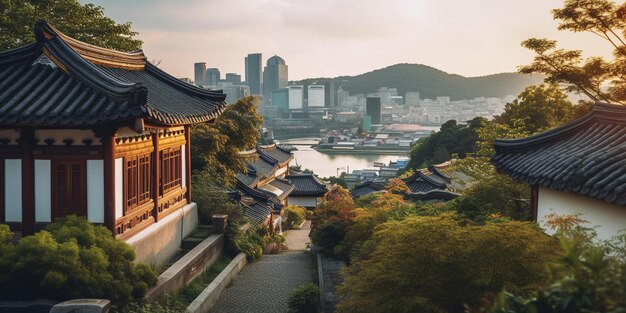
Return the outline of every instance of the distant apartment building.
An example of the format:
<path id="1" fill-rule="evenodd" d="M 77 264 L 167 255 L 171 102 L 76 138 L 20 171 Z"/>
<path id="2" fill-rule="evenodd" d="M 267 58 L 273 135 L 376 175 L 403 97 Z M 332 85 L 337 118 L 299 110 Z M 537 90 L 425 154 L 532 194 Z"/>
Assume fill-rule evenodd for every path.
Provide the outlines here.
<path id="1" fill-rule="evenodd" d="M 307 89 L 308 91 L 308 108 L 321 108 L 326 107 L 326 103 L 325 86 L 323 85 L 309 85 Z"/>
<path id="2" fill-rule="evenodd" d="M 418 106 L 420 103 L 420 93 L 418 92 L 406 92 L 405 97 L 405 104 L 409 106 Z"/>
<path id="3" fill-rule="evenodd" d="M 229 104 L 237 101 L 242 98 L 250 95 L 250 90 L 248 86 L 240 83 L 224 82 L 220 82 L 216 85 L 216 89 L 221 89 L 226 96 L 225 102 Z"/>
<path id="4" fill-rule="evenodd" d="M 190 78 L 186 78 L 187 77 L 183 78 L 180 78 L 178 79 L 184 82 L 189 84 L 193 84 L 193 82 Z"/>
<path id="5" fill-rule="evenodd" d="M 206 75 L 205 84 L 208 85 L 217 86 L 220 81 L 221 77 L 219 69 L 215 68 L 210 68 L 206 70 Z"/>
<path id="6" fill-rule="evenodd" d="M 206 72 L 206 63 L 204 62 L 197 62 L 199 63 L 194 63 L 194 81 L 196 86 L 199 86 L 206 85 L 206 76 L 205 78 Z"/>
<path id="7" fill-rule="evenodd" d="M 270 96 L 271 100 L 271 106 L 275 107 L 278 115 L 282 115 L 283 114 L 288 113 L 289 107 L 289 91 L 287 88 L 284 88 L 273 91 L 272 92 Z"/>
<path id="8" fill-rule="evenodd" d="M 241 75 L 234 73 L 227 73 L 226 72 L 224 81 L 226 82 L 237 83 L 241 83 Z"/>
<path id="9" fill-rule="evenodd" d="M 378 125 L 382 123 L 381 108 L 381 99 L 378 97 L 367 97 L 366 102 L 366 116 L 369 116 L 371 119 L 371 124 L 374 125 Z"/>
<path id="10" fill-rule="evenodd" d="M 287 87 L 288 83 L 288 67 L 286 64 L 285 60 L 280 57 L 275 55 L 267 60 L 266 65 L 264 69 L 263 76 L 263 91 L 264 99 L 266 103 L 271 103 L 272 92 Z"/>
<path id="11" fill-rule="evenodd" d="M 255 53 L 253 54 L 249 54 L 245 59 L 245 76 L 247 85 L 250 87 L 250 91 L 252 95 L 262 95 L 262 86 L 263 82 L 262 71 L 262 53 Z"/>
<path id="12" fill-rule="evenodd" d="M 288 97 L 289 103 L 288 108 L 291 110 L 302 110 L 304 107 L 303 102 L 304 104 L 304 87 L 301 85 L 290 85 L 292 86 L 288 86 Z"/>

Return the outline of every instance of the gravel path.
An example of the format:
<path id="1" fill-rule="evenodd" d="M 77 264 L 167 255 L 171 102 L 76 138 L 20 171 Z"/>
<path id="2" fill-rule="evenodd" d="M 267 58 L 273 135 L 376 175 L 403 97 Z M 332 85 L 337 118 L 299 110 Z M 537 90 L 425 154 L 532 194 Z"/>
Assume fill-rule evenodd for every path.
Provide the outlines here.
<path id="1" fill-rule="evenodd" d="M 290 251 L 275 255 L 266 255 L 256 262 L 247 265 L 226 290 L 212 312 L 219 313 L 278 313 L 287 312 L 288 308 L 287 302 L 291 289 L 310 281 L 311 277 L 311 256 L 301 251 Z"/>
<path id="2" fill-rule="evenodd" d="M 308 220 L 304 222 L 304 223 L 300 229 L 296 230 L 287 230 L 285 233 L 286 239 L 286 243 L 289 250 L 293 250 L 295 251 L 299 250 L 303 251 L 308 249 L 307 245 L 310 241 L 309 237 L 310 229 L 310 223 L 312 223 Z"/>

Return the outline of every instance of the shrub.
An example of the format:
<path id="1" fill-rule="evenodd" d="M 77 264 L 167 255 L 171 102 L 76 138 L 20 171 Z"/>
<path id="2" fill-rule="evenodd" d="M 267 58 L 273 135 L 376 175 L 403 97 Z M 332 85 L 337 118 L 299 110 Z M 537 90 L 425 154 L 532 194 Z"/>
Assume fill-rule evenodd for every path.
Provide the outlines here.
<path id="1" fill-rule="evenodd" d="M 307 283 L 296 288 L 292 290 L 288 301 L 289 309 L 289 313 L 315 313 L 319 312 L 320 306 L 319 300 L 320 292 L 318 286 L 313 283 Z"/>
<path id="2" fill-rule="evenodd" d="M 226 214 L 229 216 L 229 220 L 243 220 L 244 216 L 243 210 L 236 202 L 230 201 L 227 193 L 223 187 L 215 186 L 207 176 L 207 174 L 199 171 L 192 176 L 192 183 L 194 202 L 196 202 L 198 206 L 198 215 L 201 223 L 207 225 L 212 224 L 212 214 Z"/>
<path id="3" fill-rule="evenodd" d="M 9 300 L 43 298 L 62 300 L 77 298 L 106 298 L 115 301 L 128 301 L 131 297 L 138 298 L 143 297 L 148 287 L 154 285 L 157 279 L 156 274 L 146 265 L 133 263 L 135 256 L 133 249 L 122 241 L 115 239 L 109 230 L 101 226 L 94 226 L 84 218 L 71 216 L 51 224 L 43 230 L 31 236 L 24 237 L 15 245 L 5 244 L 0 260 L 0 298 Z"/>
<path id="4" fill-rule="evenodd" d="M 314 245 L 322 250 L 322 252 L 333 256 L 335 247 L 339 245 L 345 237 L 346 231 L 346 226 L 344 222 L 340 221 L 335 221 L 333 222 L 328 222 L 324 223 L 313 230 L 311 236 L 311 240 Z"/>
<path id="5" fill-rule="evenodd" d="M 285 227 L 288 229 L 292 229 L 296 226 L 298 226 L 306 219 L 307 215 L 306 211 L 303 207 L 295 206 L 289 206 L 284 209 L 285 219 Z"/>

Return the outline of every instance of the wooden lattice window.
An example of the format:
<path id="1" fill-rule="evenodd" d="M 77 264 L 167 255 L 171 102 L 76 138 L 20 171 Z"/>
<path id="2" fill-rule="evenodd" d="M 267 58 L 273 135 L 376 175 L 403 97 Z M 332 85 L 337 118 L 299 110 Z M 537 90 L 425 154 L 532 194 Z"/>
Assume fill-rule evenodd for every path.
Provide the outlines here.
<path id="1" fill-rule="evenodd" d="M 152 184 L 151 155 L 149 154 L 126 157 L 124 161 L 125 163 L 125 200 L 126 198 L 125 213 L 136 207 L 148 202 L 152 199 Z"/>
<path id="2" fill-rule="evenodd" d="M 161 151 L 161 188 L 163 194 L 182 185 L 182 155 L 180 146 L 175 148 L 169 148 Z"/>
<path id="3" fill-rule="evenodd" d="M 53 218 L 57 218 L 64 217 L 71 214 L 75 214 L 81 216 L 86 216 L 87 199 L 86 164 L 86 160 L 55 160 L 52 165 L 53 167 L 52 175 L 53 213 Z"/>
<path id="4" fill-rule="evenodd" d="M 4 199 L 5 188 L 4 181 L 5 183 L 4 165 L 5 161 L 4 159 L 0 159 L 0 223 L 4 223 L 5 221 L 5 197 Z"/>

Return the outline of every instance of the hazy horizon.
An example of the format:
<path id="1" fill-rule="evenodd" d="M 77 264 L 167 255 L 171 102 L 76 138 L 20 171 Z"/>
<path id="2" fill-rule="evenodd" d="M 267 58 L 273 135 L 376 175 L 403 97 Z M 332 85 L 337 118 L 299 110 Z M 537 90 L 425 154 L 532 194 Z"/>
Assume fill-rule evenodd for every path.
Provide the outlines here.
<path id="1" fill-rule="evenodd" d="M 193 78 L 193 62 L 206 62 L 207 67 L 218 67 L 221 73 L 234 72 L 244 76 L 244 57 L 250 53 L 263 53 L 263 62 L 273 55 L 278 55 L 285 59 L 289 68 L 289 80 L 323 77 L 353 76 L 400 63 L 423 64 L 449 73 L 470 77 L 483 76 L 505 72 L 516 72 L 517 66 L 531 62 L 533 54 L 520 46 L 521 41 L 531 37 L 557 39 L 560 47 L 567 49 L 583 49 L 585 56 L 598 55 L 608 57 L 612 51 L 601 39 L 589 34 L 556 31 L 557 24 L 552 18 L 550 10 L 562 6 L 562 0 L 535 0 L 507 3 L 498 0 L 456 1 L 417 0 L 361 1 L 320 0 L 314 3 L 291 0 L 233 0 L 229 1 L 203 0 L 165 1 L 79 0 L 83 3 L 93 3 L 103 7 L 105 15 L 120 23 L 130 21 L 144 43 L 143 48 L 148 58 L 162 61 L 160 67 L 175 76 Z"/>

